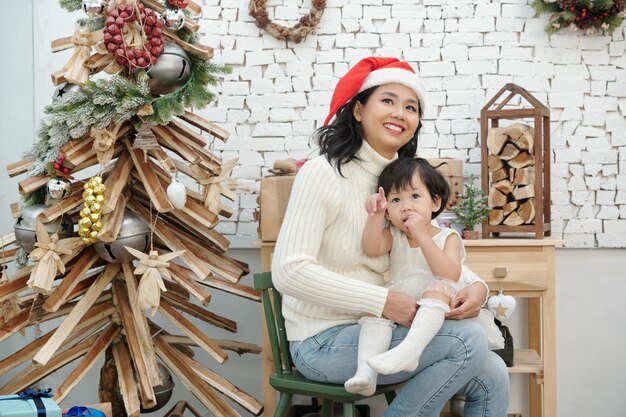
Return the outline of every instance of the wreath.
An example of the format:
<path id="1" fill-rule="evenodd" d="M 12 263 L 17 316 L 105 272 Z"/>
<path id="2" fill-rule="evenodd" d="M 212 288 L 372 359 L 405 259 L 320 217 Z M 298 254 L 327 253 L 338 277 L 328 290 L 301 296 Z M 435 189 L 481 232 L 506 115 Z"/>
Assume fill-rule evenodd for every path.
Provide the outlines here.
<path id="1" fill-rule="evenodd" d="M 319 24 L 324 10 L 326 6 L 326 0 L 312 0 L 310 13 L 300 18 L 299 22 L 294 26 L 289 28 L 272 22 L 267 11 L 267 0 L 250 0 L 249 13 L 256 20 L 256 24 L 259 28 L 264 29 L 276 38 L 282 40 L 286 40 L 298 43 L 305 39 L 308 34 L 313 32 L 315 27 Z"/>
<path id="2" fill-rule="evenodd" d="M 146 7 L 141 3 L 136 7 L 130 4 L 121 5 L 110 12 L 105 21 L 105 26 L 103 32 L 103 38 L 107 51 L 115 56 L 118 64 L 127 66 L 131 68 L 145 68 L 156 63 L 158 58 L 164 51 L 164 40 L 162 30 L 163 23 L 152 9 Z M 133 23 L 137 21 L 146 39 L 138 41 L 144 43 L 135 47 L 129 46 L 124 39 L 124 27 L 126 23 Z"/>
<path id="3" fill-rule="evenodd" d="M 532 6 L 538 14 L 547 13 L 551 13 L 548 24 L 544 30 L 549 34 L 553 34 L 564 28 L 574 31 L 579 29 L 583 30 L 585 34 L 591 34 L 602 33 L 611 34 L 614 30 L 620 26 L 624 19 L 626 0 L 534 0 Z"/>

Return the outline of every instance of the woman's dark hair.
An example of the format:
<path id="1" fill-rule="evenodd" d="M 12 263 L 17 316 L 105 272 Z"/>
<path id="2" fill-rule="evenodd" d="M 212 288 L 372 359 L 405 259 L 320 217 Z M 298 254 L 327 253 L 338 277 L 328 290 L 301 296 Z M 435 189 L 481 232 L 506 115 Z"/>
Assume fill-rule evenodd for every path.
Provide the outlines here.
<path id="1" fill-rule="evenodd" d="M 412 185 L 413 177 L 417 173 L 427 188 L 433 200 L 438 196 L 441 200 L 439 211 L 432 213 L 431 219 L 435 218 L 446 208 L 450 193 L 450 188 L 444 176 L 433 168 L 426 159 L 415 157 L 400 157 L 385 167 L 379 177 L 377 188 L 382 187 L 387 195 L 393 190 L 401 190 Z"/>
<path id="2" fill-rule="evenodd" d="M 313 133 L 319 145 L 321 155 L 325 155 L 327 159 L 330 163 L 335 163 L 339 174 L 343 176 L 341 172 L 341 166 L 357 158 L 356 153 L 362 145 L 363 139 L 363 131 L 361 123 L 356 120 L 353 115 L 353 110 L 357 101 L 365 105 L 374 91 L 378 87 L 376 86 L 359 93 L 337 111 L 334 121 L 328 125 L 320 127 Z M 421 120 L 413 137 L 408 143 L 398 150 L 398 155 L 403 156 L 410 157 L 415 155 L 417 150 L 418 134 L 422 125 Z M 420 119 L 424 111 L 420 107 L 419 111 Z"/>

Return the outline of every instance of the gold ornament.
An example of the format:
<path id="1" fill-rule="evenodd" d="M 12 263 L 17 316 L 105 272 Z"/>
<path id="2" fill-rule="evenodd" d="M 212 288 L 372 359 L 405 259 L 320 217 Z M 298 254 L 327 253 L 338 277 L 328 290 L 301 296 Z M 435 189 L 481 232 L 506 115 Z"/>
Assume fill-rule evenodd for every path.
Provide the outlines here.
<path id="1" fill-rule="evenodd" d="M 84 203 L 83 207 L 80 211 L 80 216 L 78 233 L 82 240 L 86 244 L 91 244 L 98 241 L 97 235 L 102 228 L 101 218 L 106 188 L 100 176 L 94 176 L 87 181 L 84 185 L 84 190 L 83 195 Z"/>

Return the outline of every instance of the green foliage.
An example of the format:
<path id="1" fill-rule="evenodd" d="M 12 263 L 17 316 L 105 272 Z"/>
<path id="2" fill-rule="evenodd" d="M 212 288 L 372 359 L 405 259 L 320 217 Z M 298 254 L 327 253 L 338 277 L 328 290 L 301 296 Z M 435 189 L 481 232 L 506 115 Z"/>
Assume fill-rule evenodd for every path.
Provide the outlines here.
<path id="1" fill-rule="evenodd" d="M 533 0 L 531 5 L 538 14 L 550 13 L 548 25 L 544 29 L 550 35 L 555 33 L 564 28 L 573 29 L 580 29 L 586 34 L 594 34 L 598 33 L 611 34 L 620 26 L 624 19 L 623 15 L 626 5 L 626 0 L 559 0 L 548 2 L 545 0 Z"/>
<path id="2" fill-rule="evenodd" d="M 61 7 L 70 12 L 72 12 L 81 9 L 82 5 L 82 0 L 59 0 L 59 3 Z"/>
<path id="3" fill-rule="evenodd" d="M 463 195 L 459 196 L 460 202 L 450 209 L 455 214 L 457 218 L 455 222 L 464 226 L 466 229 L 473 230 L 475 226 L 487 219 L 490 209 L 487 204 L 488 197 L 482 193 L 481 189 L 475 185 L 477 177 L 473 175 L 463 181 L 464 189 Z"/>

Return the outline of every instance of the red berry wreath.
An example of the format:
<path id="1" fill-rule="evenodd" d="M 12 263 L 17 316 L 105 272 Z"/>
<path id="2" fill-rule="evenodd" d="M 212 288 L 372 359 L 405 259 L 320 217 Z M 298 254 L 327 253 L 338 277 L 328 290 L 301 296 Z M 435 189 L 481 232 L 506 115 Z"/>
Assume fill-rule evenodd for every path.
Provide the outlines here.
<path id="1" fill-rule="evenodd" d="M 164 49 L 163 45 L 164 41 L 162 30 L 163 23 L 152 9 L 145 7 L 141 2 L 136 6 L 131 4 L 121 5 L 110 12 L 105 21 L 105 27 L 103 31 L 104 43 L 109 53 L 114 54 L 117 62 L 122 65 L 132 68 L 145 68 L 152 64 L 155 64 L 158 56 L 162 54 Z M 140 25 L 145 36 L 144 42 L 142 46 L 133 48 L 129 47 L 123 37 L 125 23 L 135 23 L 136 21 Z"/>
<path id="2" fill-rule="evenodd" d="M 183 9 L 185 9 L 188 5 L 188 1 L 186 0 L 168 0 L 168 3 L 173 6 Z"/>

